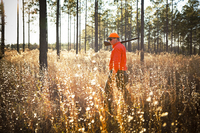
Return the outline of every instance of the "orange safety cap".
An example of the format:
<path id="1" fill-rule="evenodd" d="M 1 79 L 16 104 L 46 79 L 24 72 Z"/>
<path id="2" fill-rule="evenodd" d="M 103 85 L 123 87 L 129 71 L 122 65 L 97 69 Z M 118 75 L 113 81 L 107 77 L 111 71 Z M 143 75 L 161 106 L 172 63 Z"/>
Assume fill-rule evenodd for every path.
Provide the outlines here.
<path id="1" fill-rule="evenodd" d="M 108 38 L 108 39 L 111 38 L 119 38 L 119 35 L 116 33 L 111 33 Z"/>

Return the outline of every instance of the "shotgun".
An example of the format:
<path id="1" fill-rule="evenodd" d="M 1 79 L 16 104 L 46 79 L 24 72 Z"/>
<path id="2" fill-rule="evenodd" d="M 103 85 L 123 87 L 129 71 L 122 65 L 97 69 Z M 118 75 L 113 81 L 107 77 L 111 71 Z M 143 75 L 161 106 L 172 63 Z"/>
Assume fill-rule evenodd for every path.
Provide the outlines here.
<path id="1" fill-rule="evenodd" d="M 129 42 L 130 41 L 134 40 L 139 39 L 137 36 L 136 38 L 128 39 L 130 40 L 121 41 L 121 43 Z M 108 41 L 104 41 L 104 45 L 106 46 L 110 46 L 112 44 Z"/>

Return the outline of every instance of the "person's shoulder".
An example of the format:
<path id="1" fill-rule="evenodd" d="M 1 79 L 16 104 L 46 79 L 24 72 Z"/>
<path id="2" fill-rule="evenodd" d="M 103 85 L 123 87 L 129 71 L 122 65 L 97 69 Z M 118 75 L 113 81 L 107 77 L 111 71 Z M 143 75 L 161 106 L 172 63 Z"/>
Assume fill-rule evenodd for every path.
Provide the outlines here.
<path id="1" fill-rule="evenodd" d="M 114 48 L 115 51 L 124 51 L 125 50 L 125 46 L 121 43 L 117 44 Z"/>
<path id="2" fill-rule="evenodd" d="M 116 50 L 121 48 L 121 43 L 118 43 L 114 48 L 115 50 L 116 48 Z"/>
<path id="3" fill-rule="evenodd" d="M 125 48 L 125 47 L 121 42 L 118 44 L 118 48 Z"/>

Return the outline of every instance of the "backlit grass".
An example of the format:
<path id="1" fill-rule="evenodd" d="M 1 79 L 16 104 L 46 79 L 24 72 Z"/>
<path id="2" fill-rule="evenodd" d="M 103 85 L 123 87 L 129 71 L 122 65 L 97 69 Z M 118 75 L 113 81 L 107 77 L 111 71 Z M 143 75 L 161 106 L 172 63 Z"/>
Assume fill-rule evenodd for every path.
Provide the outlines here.
<path id="1" fill-rule="evenodd" d="M 69 52 L 65 51 L 61 51 L 60 59 L 56 59 L 56 51 L 49 50 L 48 55 L 48 70 L 41 75 L 39 71 L 39 50 L 27 51 L 19 55 L 16 51 L 10 51 L 6 50 L 5 57 L 0 62 L 0 100 L 1 106 L 0 131 L 5 132 L 85 132 L 134 132 L 183 132 L 194 133 L 200 130 L 200 74 L 200 57 L 196 56 L 186 57 L 188 56 L 162 53 L 159 55 L 145 53 L 145 59 L 143 63 L 140 62 L 140 55 L 137 53 L 127 53 L 127 62 L 129 78 L 129 83 L 127 86 L 127 91 L 118 90 L 114 81 L 112 85 L 113 94 L 112 105 L 112 111 L 108 111 L 106 96 L 104 89 L 107 78 L 109 74 L 108 66 L 109 62 L 110 52 L 106 51 L 101 51 L 97 53 L 90 50 L 85 53 L 76 54 L 73 50 Z M 124 92 L 127 95 L 124 97 Z"/>

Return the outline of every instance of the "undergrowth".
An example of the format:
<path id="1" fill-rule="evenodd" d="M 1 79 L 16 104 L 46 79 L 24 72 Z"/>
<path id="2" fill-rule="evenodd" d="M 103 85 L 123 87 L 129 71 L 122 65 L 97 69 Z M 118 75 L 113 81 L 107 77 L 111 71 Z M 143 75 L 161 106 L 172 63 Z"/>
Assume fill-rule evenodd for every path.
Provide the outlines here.
<path id="1" fill-rule="evenodd" d="M 0 60 L 0 100 L 1 106 L 0 115 L 0 131 L 3 132 L 64 132 L 129 132 L 178 132 L 198 133 L 200 129 L 200 56 L 195 56 L 187 57 L 187 56 L 163 53 L 159 55 L 145 53 L 144 62 L 140 63 L 140 55 L 137 53 L 131 53 L 127 52 L 127 63 L 129 78 L 129 83 L 126 87 L 128 91 L 118 90 L 114 81 L 112 85 L 113 96 L 112 103 L 112 114 L 108 109 L 104 87 L 109 74 L 108 67 L 110 52 L 106 51 L 100 51 L 96 53 L 90 50 L 85 53 L 81 53 L 77 56 L 74 51 L 61 51 L 60 59 L 56 58 L 56 51 L 49 50 L 48 55 L 48 69 L 41 74 L 39 70 L 39 50 L 32 50 L 19 54 L 15 51 L 6 51 L 4 58 Z"/>

